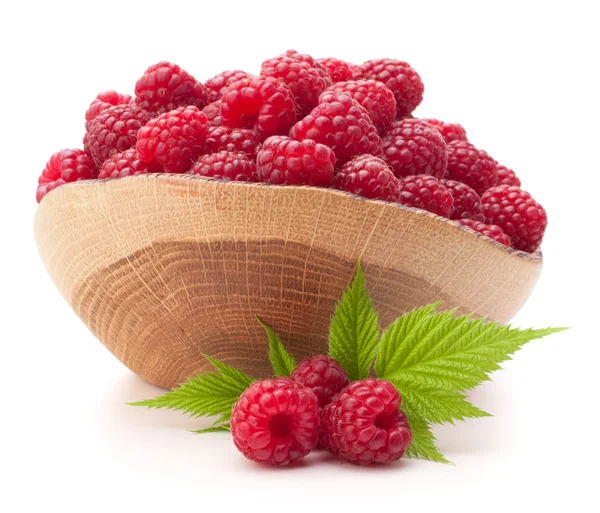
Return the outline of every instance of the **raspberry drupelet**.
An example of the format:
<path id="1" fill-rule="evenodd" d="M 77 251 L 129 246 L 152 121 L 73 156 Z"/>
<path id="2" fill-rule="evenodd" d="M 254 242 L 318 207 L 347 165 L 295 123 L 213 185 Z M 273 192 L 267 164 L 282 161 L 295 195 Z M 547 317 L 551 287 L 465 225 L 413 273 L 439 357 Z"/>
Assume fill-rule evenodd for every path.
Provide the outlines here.
<path id="1" fill-rule="evenodd" d="M 333 187 L 350 192 L 357 195 L 372 199 L 378 199 L 395 202 L 399 199 L 399 184 L 398 180 L 394 175 L 391 169 L 382 159 L 369 155 L 360 155 L 345 163 L 334 176 L 332 183 Z"/>
<path id="2" fill-rule="evenodd" d="M 477 221 L 473 219 L 461 219 L 458 221 L 461 226 L 465 226 L 494 240 L 506 246 L 511 247 L 512 245 L 512 240 L 498 225 L 492 225 Z"/>
<path id="3" fill-rule="evenodd" d="M 431 175 L 416 175 L 405 177 L 399 180 L 400 199 L 400 203 L 406 206 L 423 209 L 438 215 L 449 218 L 452 212 L 454 200 L 450 192 L 441 182 Z"/>
<path id="4" fill-rule="evenodd" d="M 296 382 L 310 389 L 315 393 L 320 408 L 325 407 L 331 400 L 335 396 L 343 389 L 349 385 L 349 379 L 347 373 L 335 359 L 322 355 L 306 359 L 299 363 L 291 374 L 291 378 Z"/>
<path id="5" fill-rule="evenodd" d="M 93 179 L 98 177 L 98 170 L 87 153 L 80 149 L 64 149 L 53 154 L 43 170 L 38 180 L 38 186 L 36 192 L 36 199 L 38 204 L 46 194 L 52 190 L 66 183 L 89 179 Z"/>
<path id="6" fill-rule="evenodd" d="M 258 181 L 256 174 L 256 165 L 245 153 L 222 151 L 221 152 L 202 155 L 195 163 L 190 171 L 191 174 L 207 177 L 226 179 L 236 181 L 243 181 L 254 182 Z"/>

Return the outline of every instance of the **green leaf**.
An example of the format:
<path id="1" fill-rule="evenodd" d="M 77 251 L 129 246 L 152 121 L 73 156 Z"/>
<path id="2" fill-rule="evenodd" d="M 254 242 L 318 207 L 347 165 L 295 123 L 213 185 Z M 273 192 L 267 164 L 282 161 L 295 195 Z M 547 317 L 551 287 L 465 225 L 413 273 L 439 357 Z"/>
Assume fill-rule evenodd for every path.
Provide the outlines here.
<path id="1" fill-rule="evenodd" d="M 411 428 L 412 434 L 412 442 L 406 451 L 405 456 L 412 458 L 418 458 L 432 461 L 440 463 L 451 464 L 451 462 L 445 458 L 436 445 L 437 441 L 431 430 L 430 424 L 421 417 L 405 408 Z"/>
<path id="2" fill-rule="evenodd" d="M 190 432 L 197 434 L 201 434 L 217 432 L 229 432 L 230 428 L 226 425 L 223 425 L 219 426 L 215 426 L 202 429 L 198 430 L 190 430 Z"/>
<path id="3" fill-rule="evenodd" d="M 270 327 L 263 323 L 261 319 L 257 317 L 258 321 L 265 330 L 267 334 L 269 345 L 269 358 L 274 372 L 276 376 L 290 376 L 296 365 L 295 359 L 288 353 L 278 336 L 273 331 Z"/>
<path id="4" fill-rule="evenodd" d="M 345 292 L 341 300 L 337 305 L 330 327 L 329 336 L 329 355 L 338 361 L 346 371 L 351 381 L 368 377 L 377 348 L 379 331 L 377 314 L 365 286 L 365 278 L 359 262 L 353 283 Z"/>

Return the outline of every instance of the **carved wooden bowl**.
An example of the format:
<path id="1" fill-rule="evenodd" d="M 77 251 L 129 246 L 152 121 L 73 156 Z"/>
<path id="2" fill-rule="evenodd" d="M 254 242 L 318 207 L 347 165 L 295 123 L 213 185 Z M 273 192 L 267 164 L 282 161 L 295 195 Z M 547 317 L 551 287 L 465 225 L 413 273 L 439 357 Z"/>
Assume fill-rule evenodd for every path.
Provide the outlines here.
<path id="1" fill-rule="evenodd" d="M 308 187 L 291 187 L 212 181 L 190 175 L 140 175 L 117 180 L 74 183 L 56 189 L 41 202 L 35 218 L 35 234 L 40 255 L 58 290 L 98 339 L 124 364 L 147 381 L 169 389 L 209 365 L 200 353 L 208 353 L 258 378 L 269 375 L 266 336 L 254 316 L 259 316 L 277 332 L 297 359 L 326 352 L 329 321 L 337 301 L 352 279 L 359 257 L 383 328 L 403 312 L 432 301 L 504 323 L 522 307 L 532 290 L 542 269 L 542 256 L 513 250 L 428 212 L 379 201 L 367 200 L 339 191 Z"/>

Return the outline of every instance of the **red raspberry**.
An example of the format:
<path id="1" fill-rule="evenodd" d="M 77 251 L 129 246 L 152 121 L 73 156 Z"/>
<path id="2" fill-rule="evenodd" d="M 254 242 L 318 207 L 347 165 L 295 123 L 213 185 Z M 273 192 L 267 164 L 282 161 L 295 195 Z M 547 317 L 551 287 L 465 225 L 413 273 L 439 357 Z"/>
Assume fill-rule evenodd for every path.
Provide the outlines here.
<path id="1" fill-rule="evenodd" d="M 368 198 L 375 199 L 380 199 L 394 202 L 398 201 L 399 193 L 399 184 L 397 179 L 389 167 L 382 159 L 369 155 L 360 155 L 347 162 L 341 168 L 334 176 L 332 183 L 334 187 Z"/>
<path id="2" fill-rule="evenodd" d="M 278 378 L 253 383 L 241 396 L 233 408 L 231 420 L 231 433 L 236 447 L 250 460 L 279 466 L 286 465 L 306 456 L 316 446 L 319 421 L 319 410 L 316 396 L 311 390 L 300 385 L 288 378 Z"/>
<path id="3" fill-rule="evenodd" d="M 519 187 L 521 187 L 521 181 L 516 175 L 514 171 L 502 165 L 497 164 L 496 169 L 496 174 L 498 182 L 498 185 L 509 185 Z"/>
<path id="4" fill-rule="evenodd" d="M 390 126 L 395 118 L 396 102 L 392 91 L 380 82 L 372 80 L 350 80 L 352 81 L 339 82 L 332 86 L 329 90 L 340 93 L 347 93 L 367 110 L 368 114 L 379 133 L 385 132 Z"/>
<path id="5" fill-rule="evenodd" d="M 133 100 L 130 95 L 123 95 L 113 90 L 99 93 L 97 97 L 93 100 L 85 114 L 86 124 L 86 130 L 87 130 L 89 122 L 93 119 L 102 111 L 112 106 L 125 104 L 126 105 L 131 104 Z"/>
<path id="6" fill-rule="evenodd" d="M 282 56 L 290 57 L 299 60 L 308 64 L 315 70 L 317 74 L 323 78 L 331 86 L 331 78 L 326 67 L 321 63 L 308 54 L 302 54 L 294 50 L 289 50 Z"/>
<path id="7" fill-rule="evenodd" d="M 452 212 L 454 200 L 449 190 L 434 177 L 430 175 L 416 175 L 403 178 L 399 180 L 400 198 L 400 203 L 406 206 L 422 209 L 444 217 L 449 217 Z"/>
<path id="8" fill-rule="evenodd" d="M 460 124 L 456 123 L 449 123 L 430 118 L 428 119 L 424 119 L 422 120 L 428 123 L 440 132 L 446 143 L 449 143 L 456 140 L 467 141 L 467 137 L 466 130 Z"/>
<path id="9" fill-rule="evenodd" d="M 471 219 L 459 219 L 459 224 L 467 227 L 475 231 L 495 240 L 503 245 L 511 247 L 512 243 L 511 238 L 507 235 L 504 232 L 498 225 L 490 225 Z"/>
<path id="10" fill-rule="evenodd" d="M 162 168 L 157 163 L 147 163 L 142 160 L 135 148 L 132 148 L 120 153 L 115 154 L 104 162 L 101 170 L 98 176 L 99 179 L 118 178 L 141 174 L 156 173 L 162 172 Z"/>
<path id="11" fill-rule="evenodd" d="M 481 198 L 472 188 L 463 183 L 447 179 L 441 179 L 441 183 L 449 190 L 452 195 L 454 200 L 453 209 L 450 219 L 458 220 L 461 219 L 473 219 L 482 223 L 485 219 L 482 212 Z"/>
<path id="12" fill-rule="evenodd" d="M 98 168 L 102 167 L 104 161 L 114 155 L 135 146 L 138 131 L 151 117 L 148 113 L 131 104 L 111 106 L 103 110 L 93 119 L 88 122 L 88 128 L 84 138 L 84 149 L 92 158 Z"/>
<path id="13" fill-rule="evenodd" d="M 494 224 L 498 226 L 512 239 L 513 245 L 516 249 L 528 252 L 534 252 L 541 244 L 547 224 L 547 216 L 543 207 L 532 198 L 530 194 L 515 186 L 501 185 L 488 189 L 482 196 L 483 213 L 490 224 Z"/>
<path id="14" fill-rule="evenodd" d="M 428 124 L 418 119 L 405 118 L 394 122 L 389 130 L 383 138 L 383 158 L 393 169 L 395 175 L 399 177 L 422 174 L 429 174 L 438 178 L 442 178 L 446 172 L 448 160 L 446 144 L 440 134 Z"/>
<path id="15" fill-rule="evenodd" d="M 345 93 L 326 92 L 319 98 L 319 105 L 312 110 L 310 114 L 293 126 L 290 132 L 290 138 L 298 140 L 311 139 L 330 147 L 335 152 L 338 165 L 357 155 L 368 153 L 380 153 L 382 143 L 366 110 L 355 100 Z"/>
<path id="16" fill-rule="evenodd" d="M 256 77 L 248 79 L 243 79 L 233 83 L 228 87 L 221 100 L 221 120 L 223 125 L 235 128 L 253 128 L 262 139 L 272 135 L 279 135 L 286 134 L 295 121 L 296 117 L 294 96 L 288 87 L 277 79 L 270 77 Z"/>
<path id="17" fill-rule="evenodd" d="M 207 96 L 209 104 L 220 100 L 225 92 L 228 86 L 235 82 L 244 78 L 251 78 L 253 75 L 240 70 L 228 70 L 220 73 L 205 82 L 204 85 L 207 91 Z"/>
<path id="18" fill-rule="evenodd" d="M 202 152 L 207 134 L 210 126 L 206 115 L 195 106 L 179 107 L 179 108 L 163 114 L 149 121 L 138 133 L 136 148 L 141 158 L 146 162 L 156 162 L 164 168 L 165 172 L 180 173 L 190 170 L 192 164 Z"/>
<path id="19" fill-rule="evenodd" d="M 261 146 L 260 139 L 254 131 L 246 129 L 237 129 L 221 126 L 213 126 L 209 129 L 205 144 L 205 153 L 216 153 L 221 151 L 236 152 L 240 152 L 244 153 L 254 160 L 257 153 Z"/>
<path id="20" fill-rule="evenodd" d="M 83 150 L 77 149 L 64 149 L 53 154 L 43 170 L 38 180 L 38 185 L 36 193 L 36 199 L 38 204 L 46 194 L 57 187 L 66 183 L 82 180 L 98 178 L 98 171 L 92 160 Z"/>
<path id="21" fill-rule="evenodd" d="M 330 401 L 336 395 L 349 384 L 349 379 L 346 372 L 336 360 L 322 355 L 306 359 L 299 363 L 291 374 L 291 378 L 296 382 L 312 390 L 315 394 L 320 408 L 325 407 Z"/>
<path id="22" fill-rule="evenodd" d="M 163 61 L 149 67 L 135 85 L 136 104 L 141 108 L 156 115 L 171 111 L 177 108 L 192 105 L 202 109 L 207 103 L 207 92 L 203 85 L 187 72 L 175 64 Z"/>
<path id="23" fill-rule="evenodd" d="M 366 465 L 374 463 L 386 463 L 399 460 L 412 442 L 412 433 L 405 413 L 400 410 L 401 398 L 394 386 L 388 381 L 371 378 L 362 380 L 353 382 L 335 397 L 322 413 L 322 440 L 325 446 L 339 457 L 359 465 Z"/>
<path id="24" fill-rule="evenodd" d="M 322 58 L 315 61 L 325 67 L 333 83 L 334 83 L 352 80 L 353 76 L 353 70 L 350 64 L 346 63 L 346 62 L 336 58 Z"/>
<path id="25" fill-rule="evenodd" d="M 206 177 L 221 178 L 237 181 L 247 181 L 254 182 L 258 181 L 256 173 L 256 166 L 253 160 L 250 160 L 246 154 L 237 152 L 222 151 L 217 153 L 213 153 L 201 156 L 191 169 L 189 173 Z"/>
<path id="26" fill-rule="evenodd" d="M 222 126 L 221 113 L 221 102 L 220 100 L 209 104 L 201 110 L 207 115 L 207 117 L 210 123 L 214 126 Z"/>
<path id="27" fill-rule="evenodd" d="M 335 155 L 331 148 L 309 139 L 298 141 L 285 137 L 275 136 L 267 139 L 257 157 L 257 170 L 260 181 L 276 184 L 330 186 L 335 163 Z"/>
<path id="28" fill-rule="evenodd" d="M 495 160 L 484 151 L 476 148 L 468 142 L 464 141 L 453 141 L 447 145 L 448 151 L 448 158 L 447 177 L 454 180 L 467 184 L 479 194 L 483 194 L 487 189 L 495 185 L 497 181 Z"/>
<path id="29" fill-rule="evenodd" d="M 394 94 L 396 101 L 396 115 L 399 119 L 412 113 L 417 106 L 421 103 L 423 97 L 424 87 L 422 80 L 416 71 L 406 62 L 390 59 L 377 59 L 368 61 L 357 67 L 354 74 L 354 79 L 367 79 L 376 80 L 385 84 Z"/>

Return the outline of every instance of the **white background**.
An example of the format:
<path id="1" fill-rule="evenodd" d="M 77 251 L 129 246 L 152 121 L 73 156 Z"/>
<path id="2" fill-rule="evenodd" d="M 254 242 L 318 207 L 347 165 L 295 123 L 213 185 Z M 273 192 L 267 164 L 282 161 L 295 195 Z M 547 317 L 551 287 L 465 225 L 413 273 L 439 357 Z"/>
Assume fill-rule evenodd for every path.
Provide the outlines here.
<path id="1" fill-rule="evenodd" d="M 167 2 L 5 2 L 0 9 L 0 146 L 1 150 L 0 351 L 1 406 L 0 512 L 180 511 L 368 510 L 386 507 L 398 511 L 540 511 L 555 508 L 578 512 L 597 511 L 598 414 L 598 258 L 595 248 L 598 234 L 600 129 L 597 16 L 592 12 L 593 2 L 409 2 L 254 2 Z M 317 455 L 311 455 L 302 466 L 277 471 L 245 461 L 225 434 L 195 436 L 185 430 L 207 425 L 172 412 L 137 410 L 124 403 L 153 396 L 161 391 L 135 377 L 95 340 L 55 290 L 37 255 L 32 232 L 36 178 L 52 152 L 81 145 L 84 110 L 99 91 L 112 89 L 131 94 L 135 81 L 149 64 L 165 59 L 175 61 L 203 81 L 224 69 L 238 68 L 257 73 L 262 60 L 290 48 L 320 56 L 337 56 L 359 64 L 368 58 L 389 57 L 407 60 L 422 76 L 426 89 L 424 102 L 415 114 L 463 123 L 472 141 L 518 173 L 524 185 L 548 210 L 549 226 L 544 245 L 545 268 L 535 293 L 513 322 L 518 326 L 567 325 L 574 329 L 531 344 L 471 396 L 475 403 L 496 416 L 436 429 L 440 447 L 456 466 L 409 460 L 384 468 L 360 469 Z"/>

